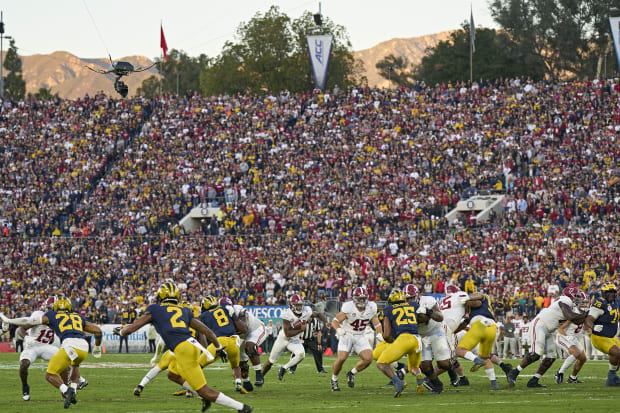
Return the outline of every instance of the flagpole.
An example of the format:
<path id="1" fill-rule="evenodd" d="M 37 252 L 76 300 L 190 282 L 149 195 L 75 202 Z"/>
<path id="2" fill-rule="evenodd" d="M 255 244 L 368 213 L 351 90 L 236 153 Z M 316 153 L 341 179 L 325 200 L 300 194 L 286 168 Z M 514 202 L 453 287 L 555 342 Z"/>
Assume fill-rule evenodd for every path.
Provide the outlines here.
<path id="1" fill-rule="evenodd" d="M 473 6 L 470 2 L 470 46 L 469 50 L 470 64 L 470 88 L 473 84 L 473 43 L 472 30 L 474 30 L 473 23 Z"/>
<path id="2" fill-rule="evenodd" d="M 160 76 L 162 76 L 163 53 L 163 50 L 160 46 L 160 53 L 159 72 Z M 162 79 L 160 79 L 159 84 L 159 96 L 161 100 L 162 92 L 162 83 L 163 83 Z M 160 34 L 163 27 L 163 19 L 160 19 Z"/>

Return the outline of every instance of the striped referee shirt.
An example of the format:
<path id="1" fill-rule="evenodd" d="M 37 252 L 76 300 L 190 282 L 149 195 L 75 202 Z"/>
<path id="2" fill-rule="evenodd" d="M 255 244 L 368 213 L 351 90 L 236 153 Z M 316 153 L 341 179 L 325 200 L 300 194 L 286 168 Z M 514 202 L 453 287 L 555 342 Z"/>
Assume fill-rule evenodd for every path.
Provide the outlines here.
<path id="1" fill-rule="evenodd" d="M 316 318 L 313 318 L 311 322 L 307 323 L 302 338 L 305 340 L 311 339 L 315 337 L 317 331 L 320 331 L 322 327 L 322 324 L 320 320 Z"/>

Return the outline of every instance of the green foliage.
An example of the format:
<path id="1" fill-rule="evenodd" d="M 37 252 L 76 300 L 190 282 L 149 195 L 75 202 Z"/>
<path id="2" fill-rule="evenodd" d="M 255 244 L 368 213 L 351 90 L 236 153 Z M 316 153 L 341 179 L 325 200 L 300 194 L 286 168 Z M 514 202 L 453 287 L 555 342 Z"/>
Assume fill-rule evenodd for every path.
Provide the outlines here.
<path id="1" fill-rule="evenodd" d="M 596 76 L 597 60 L 604 54 L 609 26 L 610 7 L 620 8 L 620 0 L 494 0 L 490 3 L 491 13 L 494 19 L 511 37 L 517 46 L 518 53 L 528 65 L 540 65 L 546 76 L 552 79 L 570 79 Z"/>
<path id="2" fill-rule="evenodd" d="M 9 71 L 4 80 L 4 96 L 13 100 L 20 100 L 24 98 L 26 89 L 24 80 L 22 76 L 22 62 L 17 52 L 17 48 L 14 39 L 11 39 L 9 48 L 4 59 L 3 65 L 6 70 Z"/>
<path id="3" fill-rule="evenodd" d="M 36 92 L 35 97 L 37 100 L 41 100 L 46 101 L 51 100 L 55 98 L 54 94 L 52 94 L 51 90 L 44 87 L 41 87 L 37 93 Z"/>
<path id="4" fill-rule="evenodd" d="M 411 66 L 406 58 L 401 56 L 397 57 L 391 54 L 378 61 L 375 66 L 378 70 L 379 75 L 390 81 L 390 88 L 392 85 L 401 86 L 403 85 L 409 87 L 413 85 L 414 81 L 414 74 L 412 70 L 409 70 Z"/>
<path id="5" fill-rule="evenodd" d="M 143 95 L 145 98 L 150 99 L 155 97 L 159 95 L 160 91 L 161 83 L 160 79 L 157 76 L 153 75 L 143 81 L 141 86 L 137 90 L 137 95 Z"/>
<path id="6" fill-rule="evenodd" d="M 473 79 L 495 79 L 519 76 L 528 76 L 539 80 L 543 75 L 542 67 L 524 60 L 517 46 L 505 32 L 499 32 L 493 29 L 476 28 L 476 50 L 473 54 Z M 469 81 L 470 75 L 470 40 L 469 27 L 466 23 L 461 29 L 452 33 L 449 40 L 440 42 L 433 48 L 429 50 L 415 70 L 415 78 L 431 85 L 444 82 Z"/>
<path id="7" fill-rule="evenodd" d="M 230 93 L 253 93 L 278 92 L 283 89 L 297 92 L 313 90 L 314 83 L 306 36 L 318 33 L 311 13 L 307 12 L 293 22 L 290 17 L 280 11 L 278 7 L 272 6 L 265 14 L 257 13 L 250 21 L 241 23 L 236 32 L 236 42 L 226 42 L 221 54 L 203 69 L 200 76 L 200 83 L 203 93 L 207 95 Z M 354 83 L 361 70 L 360 63 L 354 61 L 348 36 L 344 28 L 325 17 L 320 34 L 332 34 L 333 40 L 332 51 L 328 67 L 326 87 L 330 88 L 337 84 L 344 86 Z"/>
<path id="8" fill-rule="evenodd" d="M 205 67 L 208 61 L 208 57 L 203 54 L 197 57 L 192 57 L 181 51 L 173 49 L 168 52 L 168 61 L 163 61 L 156 59 L 158 65 L 156 66 L 163 77 L 161 81 L 163 92 L 176 94 L 178 89 L 179 95 L 190 95 L 200 90 L 200 73 L 203 67 Z M 142 87 L 144 91 L 144 81 Z"/>

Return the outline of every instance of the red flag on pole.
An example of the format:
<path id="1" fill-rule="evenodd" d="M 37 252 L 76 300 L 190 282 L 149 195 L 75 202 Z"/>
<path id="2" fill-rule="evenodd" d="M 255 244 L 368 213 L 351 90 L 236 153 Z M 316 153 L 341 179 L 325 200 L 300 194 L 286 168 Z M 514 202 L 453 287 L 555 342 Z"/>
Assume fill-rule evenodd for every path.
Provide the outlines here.
<path id="1" fill-rule="evenodd" d="M 160 46 L 163 51 L 163 56 L 166 61 L 168 60 L 167 51 L 168 49 L 164 34 L 163 30 L 163 26 L 160 26 L 161 31 L 160 40 Z"/>

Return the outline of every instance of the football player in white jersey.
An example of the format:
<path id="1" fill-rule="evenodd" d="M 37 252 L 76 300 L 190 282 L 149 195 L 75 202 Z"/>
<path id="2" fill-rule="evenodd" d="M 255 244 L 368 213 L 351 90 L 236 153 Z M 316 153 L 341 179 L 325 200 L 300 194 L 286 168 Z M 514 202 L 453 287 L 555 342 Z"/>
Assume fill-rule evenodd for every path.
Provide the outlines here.
<path id="1" fill-rule="evenodd" d="M 514 386 L 519 373 L 527 366 L 544 357 L 537 372 L 527 384 L 527 387 L 546 387 L 539 383 L 539 379 L 549 368 L 555 360 L 556 354 L 554 333 L 567 320 L 579 325 L 584 322 L 586 315 L 579 312 L 575 312 L 581 304 L 582 299 L 579 290 L 573 287 L 568 287 L 563 290 L 562 295 L 552 302 L 550 306 L 542 310 L 534 319 L 528 333 L 531 337 L 532 349 L 522 360 L 520 364 L 515 369 L 511 370 L 507 376 L 508 383 Z"/>
<path id="2" fill-rule="evenodd" d="M 525 354 L 529 353 L 529 348 L 530 350 L 531 346 L 529 331 L 532 325 L 530 321 L 525 314 L 523 317 L 523 323 L 520 332 L 520 339 L 519 337 L 520 343 L 521 354 Z"/>
<path id="3" fill-rule="evenodd" d="M 249 372 L 248 359 L 251 362 L 256 375 L 255 385 L 260 388 L 264 383 L 264 379 L 262 373 L 262 368 L 258 348 L 264 341 L 266 337 L 266 331 L 264 323 L 250 312 L 240 305 L 234 305 L 229 298 L 224 297 L 219 299 L 219 305 L 222 307 L 232 307 L 235 315 L 246 322 L 248 329 L 247 336 L 243 338 L 240 347 L 240 366 L 242 374 L 243 386 L 247 391 L 252 391 L 253 388 L 249 378 Z"/>
<path id="4" fill-rule="evenodd" d="M 47 325 L 41 324 L 42 325 L 28 326 L 28 325 L 19 327 L 17 334 L 24 336 L 24 349 L 20 355 L 20 366 L 19 373 L 22 384 L 22 396 L 24 401 L 30 401 L 30 389 L 27 381 L 28 375 L 28 368 L 39 358 L 49 361 L 55 355 L 59 349 L 60 340 L 55 335 L 53 330 Z M 55 297 L 49 297 L 43 304 L 40 310 L 34 311 L 30 317 L 41 317 L 48 311 L 52 309 L 55 301 Z M 88 383 L 83 377 L 79 377 L 78 390 L 84 389 Z M 69 369 L 62 373 L 63 381 L 68 381 Z"/>
<path id="5" fill-rule="evenodd" d="M 340 391 L 338 384 L 338 374 L 352 350 L 360 356 L 360 360 L 353 369 L 347 372 L 348 386 L 352 388 L 355 384 L 355 374 L 367 368 L 373 360 L 373 350 L 365 334 L 366 328 L 369 324 L 373 325 L 378 340 L 383 340 L 382 334 L 383 330 L 377 315 L 377 306 L 375 302 L 369 302 L 367 289 L 363 287 L 356 287 L 352 294 L 352 301 L 345 302 L 340 311 L 332 321 L 332 326 L 336 331 L 336 335 L 339 341 L 338 346 L 337 358 L 333 365 L 333 373 L 331 381 L 332 391 Z"/>
<path id="6" fill-rule="evenodd" d="M 314 316 L 318 317 L 318 313 L 314 312 L 309 306 L 305 306 L 303 298 L 298 294 L 293 294 L 289 299 L 289 309 L 284 310 L 281 315 L 283 322 L 283 327 L 280 331 L 273 346 L 267 363 L 263 366 L 262 371 L 263 377 L 270 370 L 273 364 L 275 364 L 282 353 L 287 350 L 296 355 L 285 364 L 278 369 L 278 379 L 282 381 L 287 369 L 300 363 L 305 357 L 302 335 L 307 323 Z"/>
<path id="7" fill-rule="evenodd" d="M 437 394 L 443 392 L 443 383 L 438 379 L 438 374 L 451 369 L 450 356 L 450 350 L 443 326 L 443 315 L 436 301 L 433 297 L 425 296 L 420 297 L 418 288 L 414 284 L 409 284 L 404 287 L 403 292 L 408 302 L 416 302 L 420 305 L 418 311 L 426 314 L 430 318 L 425 322 L 418 321 L 418 332 L 422 339 L 422 360 L 420 366 L 421 371 L 426 377 L 424 387 Z M 434 357 L 437 363 L 437 370 L 433 369 L 432 361 Z"/>
<path id="8" fill-rule="evenodd" d="M 471 299 L 469 295 L 461 290 L 457 285 L 449 285 L 446 289 L 446 297 L 441 301 L 440 308 L 444 317 L 444 322 L 446 334 L 453 359 L 452 365 L 459 377 L 458 386 L 468 386 L 470 383 L 465 375 L 462 367 L 456 358 L 456 351 L 457 345 L 465 334 L 465 330 L 468 324 L 468 317 L 466 317 L 467 307 L 467 302 Z M 489 360 L 494 364 L 498 365 L 506 375 L 512 368 L 511 364 L 503 362 L 496 354 L 491 354 Z M 478 345 L 471 351 L 477 354 Z"/>
<path id="9" fill-rule="evenodd" d="M 456 285 L 448 285 L 446 288 L 446 297 L 443 298 L 440 304 L 440 309 L 444 317 L 443 326 L 449 348 L 452 361 L 452 365 L 458 376 L 458 383 L 451 375 L 451 383 L 461 386 L 469 386 L 470 384 L 466 376 L 462 367 L 456 357 L 456 345 L 460 338 L 457 337 L 457 333 L 462 332 L 467 323 L 465 316 L 466 311 L 465 304 L 469 298 L 468 294 L 464 292 Z"/>
<path id="10" fill-rule="evenodd" d="M 555 374 L 556 384 L 563 384 L 564 374 L 573 363 L 575 364 L 572 373 L 567 380 L 567 383 L 582 383 L 577 376 L 587 359 L 584 350 L 584 338 L 583 325 L 574 324 L 572 321 L 566 321 L 558 328 L 556 338 L 556 344 L 570 354 L 566 359 L 561 367 Z M 580 311 L 584 313 L 588 313 L 589 302 L 589 298 L 585 292 L 579 291 L 581 296 L 582 304 Z"/>

